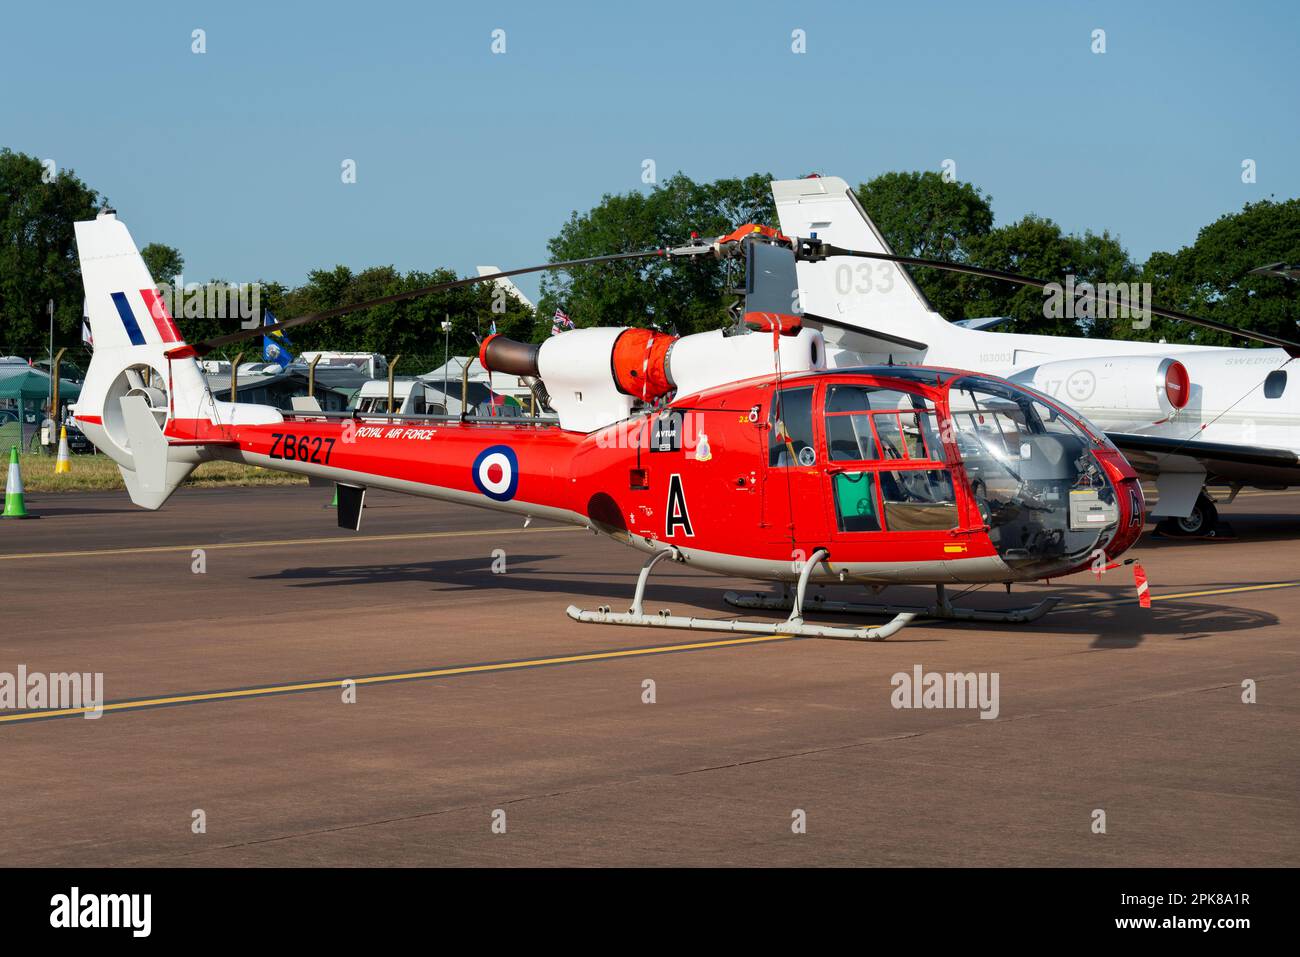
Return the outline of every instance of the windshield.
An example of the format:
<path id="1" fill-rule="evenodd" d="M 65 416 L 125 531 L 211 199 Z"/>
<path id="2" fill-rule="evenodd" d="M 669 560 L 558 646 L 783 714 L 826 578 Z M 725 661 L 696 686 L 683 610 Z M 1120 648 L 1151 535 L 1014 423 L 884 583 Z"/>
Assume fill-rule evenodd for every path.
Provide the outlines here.
<path id="1" fill-rule="evenodd" d="M 1116 491 L 1090 452 L 1097 440 L 1075 422 L 1039 396 L 1009 384 L 976 376 L 966 376 L 953 381 L 948 395 L 954 438 L 961 455 L 975 503 L 1003 560 L 1014 567 L 1059 565 L 1062 559 L 1086 560 L 1090 553 L 1104 546 L 1118 523 Z"/>

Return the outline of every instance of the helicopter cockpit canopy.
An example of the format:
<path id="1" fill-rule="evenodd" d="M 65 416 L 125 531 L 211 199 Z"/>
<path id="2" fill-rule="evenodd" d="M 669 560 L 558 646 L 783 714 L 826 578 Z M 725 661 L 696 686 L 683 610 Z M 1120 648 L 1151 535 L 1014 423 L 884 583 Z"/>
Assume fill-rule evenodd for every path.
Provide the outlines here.
<path id="1" fill-rule="evenodd" d="M 1141 522 L 1141 500 L 1135 483 L 1121 494 L 1122 458 L 1099 431 L 1040 392 L 991 377 L 920 367 L 875 367 L 822 373 L 820 393 L 794 379 L 783 385 L 772 410 L 769 468 L 813 468 L 820 464 L 830 473 L 836 530 L 841 537 L 874 532 L 943 532 L 983 526 L 1000 558 L 1014 570 L 1059 574 L 1061 569 L 1089 563 L 1112 543 L 1123 520 Z M 825 452 L 819 452 L 813 424 L 820 403 Z"/>
<path id="2" fill-rule="evenodd" d="M 989 377 L 966 375 L 950 383 L 947 396 L 955 440 L 969 480 L 974 501 L 989 528 L 990 537 L 1002 558 L 1013 568 L 1060 562 L 1064 558 L 1084 559 L 1108 543 L 1120 519 L 1118 490 L 1093 452 L 1099 448 L 1112 448 L 1102 434 L 1037 393 Z"/>

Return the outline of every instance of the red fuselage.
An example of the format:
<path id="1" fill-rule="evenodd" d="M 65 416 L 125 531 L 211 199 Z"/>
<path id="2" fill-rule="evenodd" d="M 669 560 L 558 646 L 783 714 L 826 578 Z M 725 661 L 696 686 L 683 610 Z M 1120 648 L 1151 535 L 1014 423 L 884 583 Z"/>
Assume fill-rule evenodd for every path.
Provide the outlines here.
<path id="1" fill-rule="evenodd" d="M 234 426 L 173 419 L 166 430 L 173 441 L 212 441 L 215 454 L 272 468 L 584 525 L 646 551 L 673 545 L 686 562 L 714 572 L 792 581 L 802 559 L 821 547 L 831 556 L 816 579 L 879 583 L 993 582 L 1052 578 L 1112 561 L 1135 541 L 1143 525 L 1143 501 L 1136 475 L 1119 452 L 1074 415 L 1042 396 L 998 380 L 947 370 L 880 368 L 816 373 L 749 380 L 685 398 L 587 435 L 528 418 L 483 422 L 365 418 L 342 421 L 298 413 L 278 424 Z"/>

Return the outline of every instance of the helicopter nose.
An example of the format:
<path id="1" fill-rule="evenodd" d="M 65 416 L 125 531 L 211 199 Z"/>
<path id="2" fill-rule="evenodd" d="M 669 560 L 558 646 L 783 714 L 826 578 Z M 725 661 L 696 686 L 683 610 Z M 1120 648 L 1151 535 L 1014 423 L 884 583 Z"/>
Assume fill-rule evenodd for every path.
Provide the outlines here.
<path id="1" fill-rule="evenodd" d="M 1115 462 L 1106 448 L 1098 454 L 1083 437 L 1060 433 L 1021 434 L 1018 448 L 1010 448 L 1002 459 L 971 454 L 966 471 L 978 476 L 972 483 L 973 495 L 989 529 L 989 538 L 1002 560 L 1021 574 L 1054 578 L 1111 561 L 1133 544 L 1141 530 L 1144 511 L 1136 476 L 1119 454 Z"/>

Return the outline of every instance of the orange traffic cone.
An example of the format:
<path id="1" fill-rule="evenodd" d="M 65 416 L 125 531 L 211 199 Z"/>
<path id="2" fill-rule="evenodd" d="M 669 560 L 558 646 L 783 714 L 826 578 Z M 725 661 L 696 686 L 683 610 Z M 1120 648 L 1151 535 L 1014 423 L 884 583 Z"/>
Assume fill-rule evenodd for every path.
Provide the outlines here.
<path id="1" fill-rule="evenodd" d="M 69 474 L 71 471 L 69 446 L 68 446 L 66 426 L 62 426 L 60 432 L 60 439 L 58 447 L 55 468 L 55 474 Z"/>

